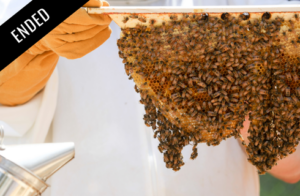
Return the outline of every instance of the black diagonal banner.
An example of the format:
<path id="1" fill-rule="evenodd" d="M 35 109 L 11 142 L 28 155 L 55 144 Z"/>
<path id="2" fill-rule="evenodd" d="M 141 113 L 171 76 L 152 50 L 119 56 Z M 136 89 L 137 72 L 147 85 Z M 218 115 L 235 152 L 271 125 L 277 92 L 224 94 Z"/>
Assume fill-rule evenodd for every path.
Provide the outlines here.
<path id="1" fill-rule="evenodd" d="M 8 65 L 12 62 L 42 38 L 86 3 L 89 0 L 71 0 L 73 1 L 65 0 L 33 0 L 3 24 L 0 27 L 0 37 L 1 39 L 0 44 L 1 48 L 0 61 L 0 72 Z"/>

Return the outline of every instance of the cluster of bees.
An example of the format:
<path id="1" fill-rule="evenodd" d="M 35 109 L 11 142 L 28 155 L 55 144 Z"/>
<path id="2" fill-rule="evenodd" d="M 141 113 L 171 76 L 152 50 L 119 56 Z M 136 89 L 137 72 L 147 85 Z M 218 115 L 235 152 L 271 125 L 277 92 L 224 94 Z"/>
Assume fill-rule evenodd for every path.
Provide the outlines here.
<path id="1" fill-rule="evenodd" d="M 214 146 L 232 136 L 241 139 L 246 148 L 249 162 L 256 166 L 259 174 L 263 174 L 274 166 L 277 161 L 294 152 L 300 135 L 300 79 L 300 58 L 296 56 L 289 56 L 286 50 L 296 50 L 300 38 L 297 34 L 295 25 L 299 19 L 297 13 L 289 21 L 279 17 L 271 17 L 271 13 L 264 13 L 261 18 L 250 20 L 250 13 L 244 13 L 237 16 L 232 16 L 228 13 L 224 13 L 218 17 L 207 14 L 173 14 L 169 15 L 170 20 L 158 24 L 155 19 L 146 20 L 142 15 L 134 14 L 124 17 L 123 23 L 133 20 L 140 20 L 139 24 L 133 28 L 123 28 L 121 37 L 117 42 L 119 54 L 123 61 L 127 75 L 136 83 L 135 89 L 141 96 L 140 102 L 145 105 L 145 113 L 144 118 L 145 124 L 153 129 L 155 138 L 160 142 L 158 149 L 163 155 L 166 167 L 178 171 L 184 164 L 181 152 L 184 146 L 193 144 L 192 160 L 197 157 L 197 144 L 203 142 Z M 249 144 L 247 147 L 240 133 L 247 114 L 251 122 L 249 130 Z M 288 35 L 293 33 L 295 38 L 291 39 Z M 148 21 L 149 25 L 142 25 Z M 281 28 L 285 26 L 286 32 Z"/>

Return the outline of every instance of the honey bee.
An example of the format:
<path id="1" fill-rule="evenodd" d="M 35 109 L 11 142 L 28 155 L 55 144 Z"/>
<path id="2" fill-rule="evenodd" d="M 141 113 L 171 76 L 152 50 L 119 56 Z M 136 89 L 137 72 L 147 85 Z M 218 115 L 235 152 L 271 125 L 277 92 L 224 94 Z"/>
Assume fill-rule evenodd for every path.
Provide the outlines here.
<path id="1" fill-rule="evenodd" d="M 193 151 L 193 153 L 192 153 L 190 158 L 193 160 L 198 156 L 198 155 L 197 151 Z"/>
<path id="2" fill-rule="evenodd" d="M 294 17 L 296 21 L 299 21 L 299 15 L 298 14 L 294 14 Z"/>
<path id="3" fill-rule="evenodd" d="M 289 20 L 290 26 L 291 24 L 292 29 L 294 29 L 294 22 L 291 20 Z"/>
<path id="4" fill-rule="evenodd" d="M 295 104 L 298 104 L 299 103 L 299 99 L 294 95 L 291 96 L 291 97 Z"/>
<path id="5" fill-rule="evenodd" d="M 176 98 L 180 97 L 180 93 L 178 92 L 171 95 L 172 100 L 173 99 L 177 99 Z"/>
<path id="6" fill-rule="evenodd" d="M 136 92 L 139 93 L 140 92 L 137 87 L 136 84 L 134 87 Z"/>
<path id="7" fill-rule="evenodd" d="M 284 71 L 280 70 L 278 70 L 274 72 L 273 75 L 275 75 L 275 76 L 280 74 Z"/>
<path id="8" fill-rule="evenodd" d="M 221 19 L 226 20 L 228 20 L 230 16 L 229 13 L 226 12 L 226 13 L 221 14 Z"/>
<path id="9" fill-rule="evenodd" d="M 293 72 L 292 75 L 293 78 L 296 83 L 299 79 L 299 75 L 298 77 L 297 73 Z"/>
<path id="10" fill-rule="evenodd" d="M 181 103 L 182 106 L 185 106 L 187 102 L 187 100 L 188 99 L 184 98 Z"/>
<path id="11" fill-rule="evenodd" d="M 177 15 L 170 15 L 169 19 L 170 18 L 172 20 L 177 20 L 178 19 Z"/>
<path id="12" fill-rule="evenodd" d="M 128 17 L 130 18 L 137 19 L 138 17 L 138 15 L 136 14 L 132 14 Z"/>
<path id="13" fill-rule="evenodd" d="M 209 14 L 207 13 L 205 13 L 200 16 L 202 16 L 201 19 L 205 21 L 208 21 L 209 17 Z"/>
<path id="14" fill-rule="evenodd" d="M 290 72 L 288 72 L 285 74 L 288 81 L 291 81 L 292 80 L 292 76 Z"/>
<path id="15" fill-rule="evenodd" d="M 146 18 L 142 16 L 141 16 L 137 18 L 139 19 L 138 20 L 143 23 L 147 22 Z"/>
<path id="16" fill-rule="evenodd" d="M 185 14 L 182 16 L 186 19 L 190 18 L 189 17 L 189 14 Z"/>
<path id="17" fill-rule="evenodd" d="M 193 80 L 190 78 L 188 81 L 188 83 L 189 87 L 193 87 Z"/>
<path id="18" fill-rule="evenodd" d="M 290 97 L 290 87 L 286 87 L 285 90 L 286 96 L 289 97 Z"/>
<path id="19" fill-rule="evenodd" d="M 122 21 L 123 23 L 127 23 L 127 22 L 129 19 L 129 17 L 125 16 Z"/>
<path id="20" fill-rule="evenodd" d="M 299 87 L 295 89 L 296 94 L 299 98 L 300 96 L 300 87 Z"/>
<path id="21" fill-rule="evenodd" d="M 188 106 L 193 106 L 191 105 L 195 104 L 195 100 L 192 100 L 187 103 Z"/>

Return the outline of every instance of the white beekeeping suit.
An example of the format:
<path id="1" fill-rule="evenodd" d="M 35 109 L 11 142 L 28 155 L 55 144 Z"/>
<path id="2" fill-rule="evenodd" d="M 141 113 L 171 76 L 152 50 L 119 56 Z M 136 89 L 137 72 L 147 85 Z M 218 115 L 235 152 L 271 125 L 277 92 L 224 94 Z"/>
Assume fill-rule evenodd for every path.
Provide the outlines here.
<path id="1" fill-rule="evenodd" d="M 238 141 L 233 138 L 221 142 L 219 146 L 209 147 L 204 144 L 198 144 L 198 156 L 196 160 L 190 160 L 191 147 L 184 148 L 183 153 L 185 164 L 178 173 L 165 167 L 162 154 L 157 149 L 158 141 L 153 138 L 153 131 L 145 126 L 142 118 L 144 112 L 143 105 L 139 104 L 140 97 L 134 90 L 134 82 L 127 79 L 122 61 L 119 57 L 116 42 L 120 35 L 120 29 L 113 21 L 111 25 L 113 32 L 109 40 L 94 51 L 79 59 L 69 60 L 61 57 L 57 65 L 59 76 L 59 87 L 57 105 L 53 121 L 53 142 L 75 142 L 76 152 L 75 159 L 53 176 L 51 182 L 51 191 L 47 193 L 52 196 L 93 196 L 106 195 L 111 196 L 115 195 L 119 196 L 179 196 L 184 195 L 199 196 L 259 196 L 259 180 L 257 172 L 254 166 L 247 162 L 247 157 Z M 285 1 L 273 0 L 188 0 L 170 0 L 166 1 L 159 1 L 151 5 L 168 5 L 184 6 L 219 5 L 280 4 Z M 25 2 L 20 0 L 13 0 L 16 6 L 18 1 Z M 9 6 L 8 11 L 12 11 Z"/>

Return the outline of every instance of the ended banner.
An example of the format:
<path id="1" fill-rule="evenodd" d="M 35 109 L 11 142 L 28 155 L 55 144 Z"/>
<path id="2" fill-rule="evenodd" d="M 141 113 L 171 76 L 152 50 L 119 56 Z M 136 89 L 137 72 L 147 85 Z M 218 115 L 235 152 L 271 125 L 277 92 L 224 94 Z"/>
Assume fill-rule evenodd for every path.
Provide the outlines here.
<path id="1" fill-rule="evenodd" d="M 42 38 L 57 26 L 71 15 L 89 0 L 72 0 L 74 1 L 55 0 L 49 1 L 33 0 L 3 24 L 0 27 L 1 45 L 3 49 L 1 52 L 0 71 L 1 71 L 7 66 Z"/>

